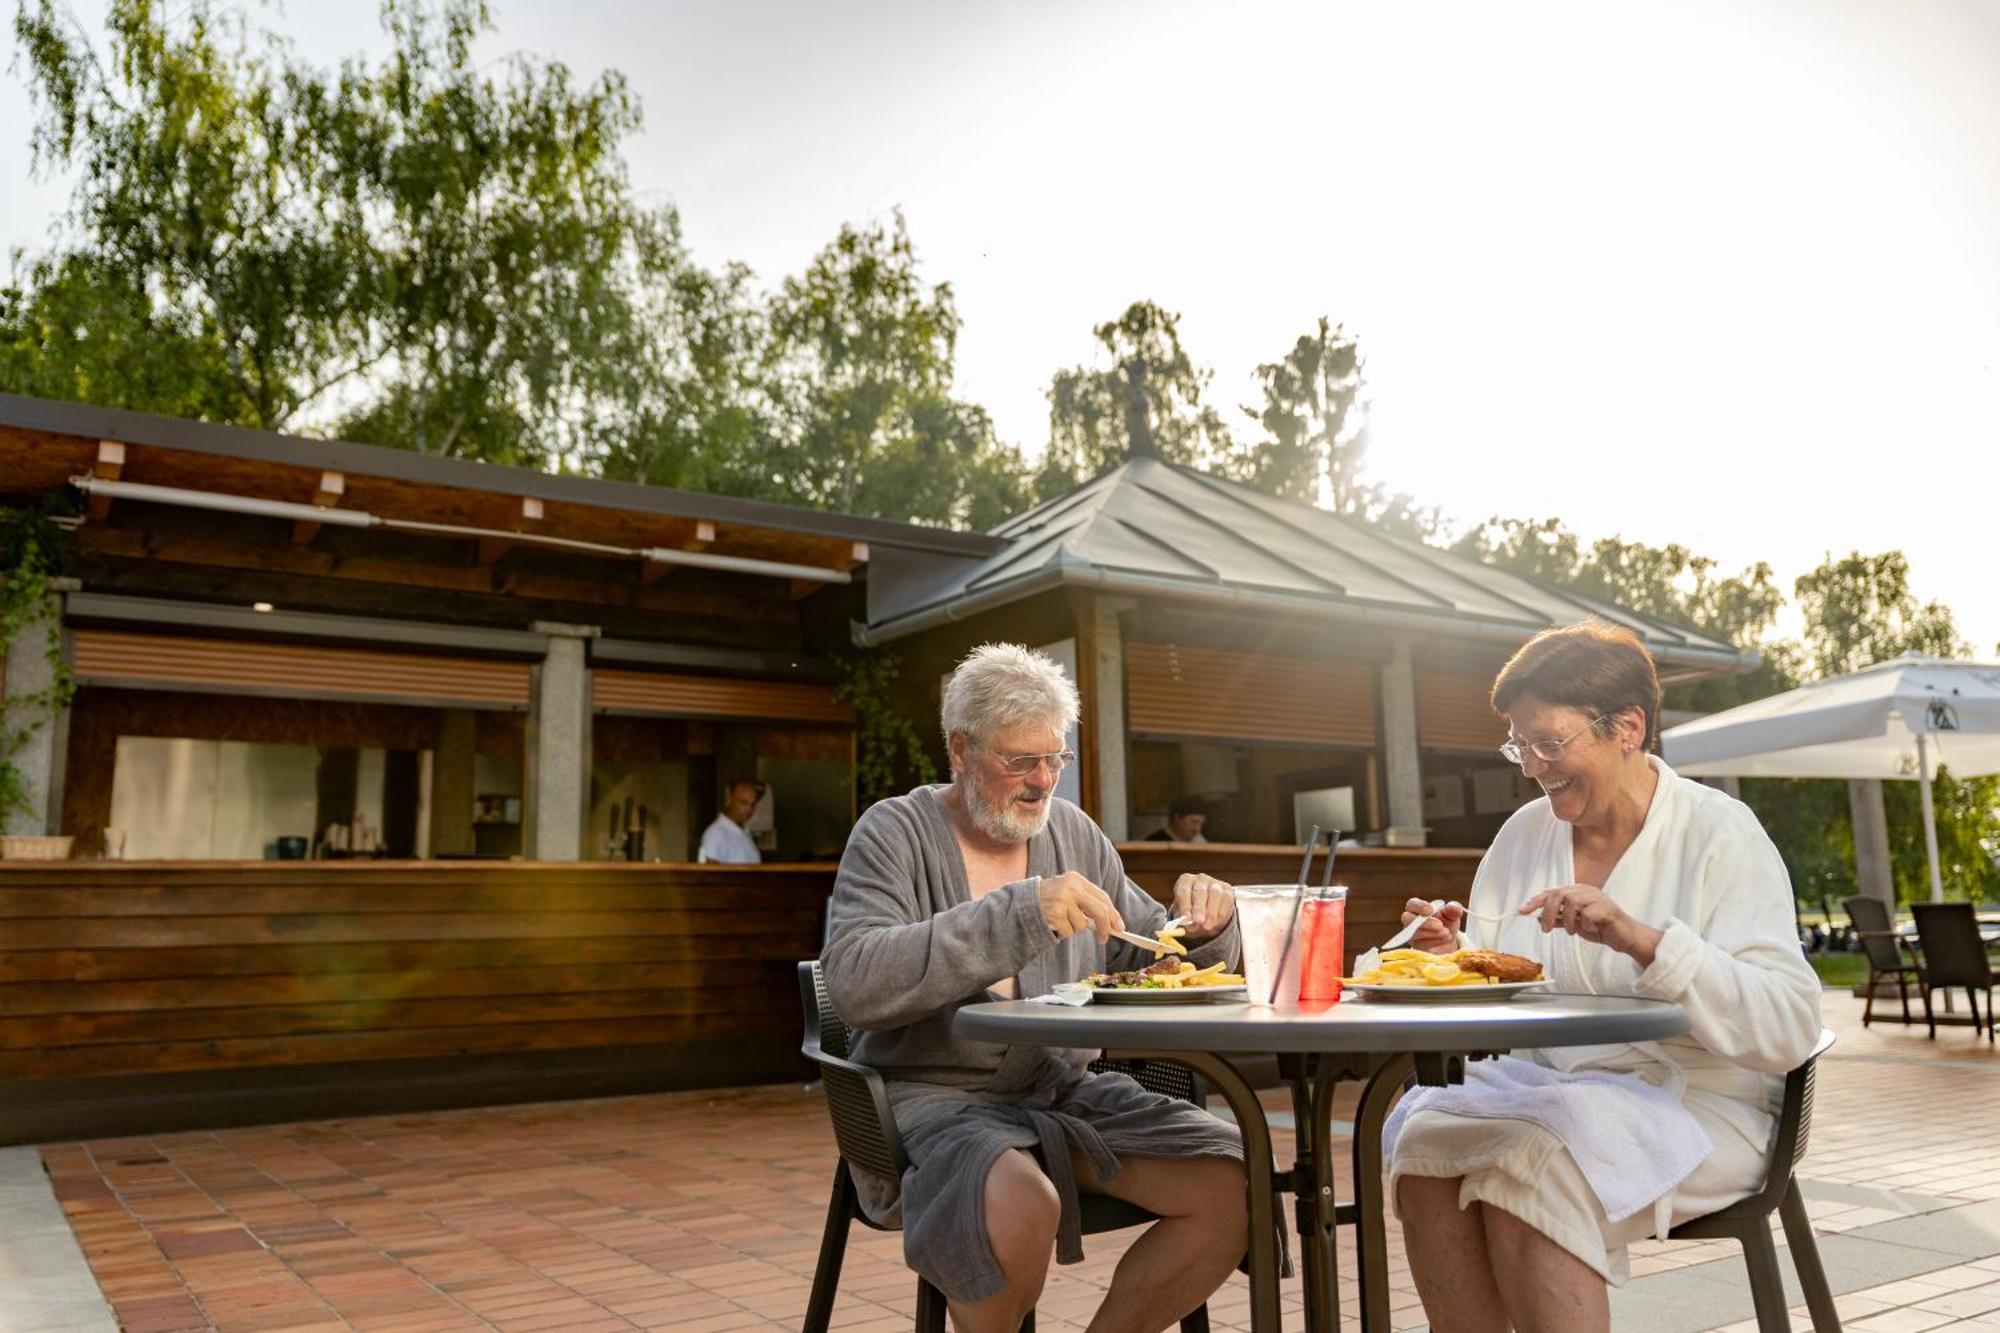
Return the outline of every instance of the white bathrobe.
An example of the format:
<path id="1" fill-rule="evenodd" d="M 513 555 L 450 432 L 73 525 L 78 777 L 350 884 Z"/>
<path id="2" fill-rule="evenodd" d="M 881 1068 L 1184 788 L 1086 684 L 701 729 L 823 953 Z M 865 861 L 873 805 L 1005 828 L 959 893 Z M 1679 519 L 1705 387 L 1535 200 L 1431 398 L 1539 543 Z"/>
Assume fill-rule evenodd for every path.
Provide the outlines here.
<path id="1" fill-rule="evenodd" d="M 1651 966 L 1559 930 L 1544 935 L 1535 920 L 1512 912 L 1537 892 L 1576 883 L 1570 826 L 1554 817 L 1546 797 L 1521 808 L 1502 828 L 1476 874 L 1468 906 L 1473 912 L 1506 915 L 1503 924 L 1467 919 L 1467 943 L 1537 958 L 1562 992 L 1651 997 L 1681 1004 L 1693 1023 L 1689 1036 L 1658 1042 L 1522 1051 L 1515 1055 L 1558 1071 L 1628 1073 L 1679 1096 L 1713 1143 L 1713 1153 L 1655 1205 L 1612 1223 L 1561 1138 L 1525 1120 L 1477 1118 L 1426 1107 L 1408 1115 L 1394 1146 L 1390 1174 L 1464 1178 L 1460 1207 L 1478 1199 L 1517 1215 L 1616 1283 L 1626 1278 L 1625 1245 L 1744 1197 L 1762 1184 L 1784 1074 L 1810 1054 L 1821 1028 L 1819 984 L 1798 943 L 1789 877 L 1774 845 L 1748 807 L 1719 791 L 1677 776 L 1658 758 L 1650 758 L 1659 780 L 1642 829 L 1601 888 L 1630 915 L 1665 931 Z"/>

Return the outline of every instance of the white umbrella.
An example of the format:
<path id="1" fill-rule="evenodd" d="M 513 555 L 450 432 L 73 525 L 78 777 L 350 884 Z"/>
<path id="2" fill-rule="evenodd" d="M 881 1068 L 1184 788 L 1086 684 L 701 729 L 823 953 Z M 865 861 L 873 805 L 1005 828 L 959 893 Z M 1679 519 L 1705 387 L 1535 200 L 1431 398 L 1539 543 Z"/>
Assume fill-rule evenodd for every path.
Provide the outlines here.
<path id="1" fill-rule="evenodd" d="M 1824 680 L 1674 727 L 1661 735 L 1665 759 L 1676 771 L 1692 776 L 1736 776 L 1868 779 L 1916 779 L 1920 784 L 1933 901 L 1942 897 L 1931 783 L 1933 766 L 1946 765 L 1959 778 L 2000 772 L 2000 667 L 1911 654 L 1849 674 Z"/>

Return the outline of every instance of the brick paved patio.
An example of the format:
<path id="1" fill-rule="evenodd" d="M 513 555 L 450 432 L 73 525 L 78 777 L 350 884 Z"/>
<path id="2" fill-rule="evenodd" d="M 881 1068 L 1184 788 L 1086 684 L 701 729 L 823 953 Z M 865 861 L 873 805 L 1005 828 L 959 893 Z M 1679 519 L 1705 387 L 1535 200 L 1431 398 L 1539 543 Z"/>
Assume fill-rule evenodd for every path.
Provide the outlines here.
<path id="1" fill-rule="evenodd" d="M 795 1328 L 805 1304 L 834 1157 L 822 1103 L 814 1092 L 779 1087 L 370 1118 L 43 1146 L 42 1159 L 99 1283 L 127 1333 L 329 1329 L 396 1330 L 714 1330 Z M 2000 1201 L 1999 1058 L 1965 1028 L 1948 1028 L 1931 1044 L 1917 1027 L 1859 1028 L 1857 1003 L 1830 992 L 1827 1011 L 1842 1039 L 1824 1063 L 1807 1177 L 1814 1221 L 1824 1234 L 1886 1239 L 1856 1254 L 1890 1255 L 1906 1274 L 1840 1298 L 1849 1329 L 2000 1328 Z M 1618 1296 L 1620 1328 L 1703 1327 L 1704 1312 L 1748 1307 L 1733 1246 L 1648 1244 L 1635 1254 L 1635 1282 Z M 914 1298 L 896 1238 L 856 1229 L 835 1324 L 854 1333 L 907 1329 Z M 1041 1307 L 1041 1329 L 1081 1329 L 1107 1284 L 1121 1238 L 1093 1239 L 1087 1263 L 1055 1271 Z M 1211 1305 L 1218 1330 L 1248 1327 L 1240 1276 Z M 1423 1323 L 1398 1247 L 1392 1258 L 1399 1327 Z M 1991 1243 L 1924 1249 L 1923 1235 L 1985 1236 Z M 1853 1285 L 1853 1266 L 1833 1265 L 1836 1285 Z M 1932 1219 L 1948 1231 L 1911 1231 Z"/>

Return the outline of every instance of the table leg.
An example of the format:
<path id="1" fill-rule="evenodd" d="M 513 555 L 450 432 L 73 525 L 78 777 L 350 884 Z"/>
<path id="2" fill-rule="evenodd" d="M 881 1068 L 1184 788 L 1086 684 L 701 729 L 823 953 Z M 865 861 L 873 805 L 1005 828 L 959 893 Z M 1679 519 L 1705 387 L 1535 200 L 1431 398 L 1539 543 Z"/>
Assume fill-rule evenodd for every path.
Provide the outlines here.
<path id="1" fill-rule="evenodd" d="M 1254 1091 L 1232 1065 L 1215 1055 L 1203 1052 L 1105 1052 L 1113 1059 L 1145 1058 L 1182 1064 L 1208 1080 L 1229 1105 L 1243 1140 L 1248 1183 L 1249 1245 L 1249 1280 L 1252 1333 L 1282 1333 L 1282 1322 L 1279 1303 L 1278 1217 L 1272 1141 L 1268 1122 Z"/>
<path id="2" fill-rule="evenodd" d="M 1309 1092 L 1295 1119 L 1300 1161 L 1296 1187 L 1300 1203 L 1298 1233 L 1309 1279 L 1317 1269 L 1318 1283 L 1306 1286 L 1307 1328 L 1335 1333 L 1340 1329 L 1337 1250 L 1337 1210 L 1331 1121 L 1334 1085 L 1350 1071 L 1328 1057 L 1316 1060 Z"/>
<path id="3" fill-rule="evenodd" d="M 1389 1333 L 1390 1319 L 1381 1130 L 1391 1104 L 1414 1069 L 1414 1059 L 1406 1053 L 1385 1058 L 1365 1084 L 1355 1116 L 1352 1148 L 1355 1184 L 1357 1268 L 1360 1296 L 1360 1322 L 1363 1333 Z"/>

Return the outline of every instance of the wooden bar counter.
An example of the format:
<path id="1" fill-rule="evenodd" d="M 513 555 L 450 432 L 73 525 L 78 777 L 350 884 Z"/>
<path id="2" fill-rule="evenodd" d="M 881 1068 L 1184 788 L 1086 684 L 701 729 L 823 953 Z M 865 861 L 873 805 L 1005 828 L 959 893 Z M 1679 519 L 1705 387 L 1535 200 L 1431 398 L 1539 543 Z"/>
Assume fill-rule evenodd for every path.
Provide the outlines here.
<path id="1" fill-rule="evenodd" d="M 30 1142 L 352 1114 L 805 1079 L 794 963 L 817 954 L 833 865 L 702 866 L 683 864 L 464 862 L 89 862 L 0 862 L 0 1143 Z M 1479 855 L 1476 851 L 1343 851 L 1337 878 L 1350 886 L 1349 950 L 1387 935 L 1406 897 L 1463 896 Z M 1179 872 L 1201 870 L 1238 883 L 1292 881 L 1298 848 L 1153 842 L 1119 847 L 1133 879 L 1164 900 Z"/>
<path id="2" fill-rule="evenodd" d="M 794 962 L 817 954 L 832 865 L 702 866 L 675 864 L 466 862 L 136 862 L 0 863 L 0 1143 L 370 1112 L 810 1078 L 802 1057 Z"/>

